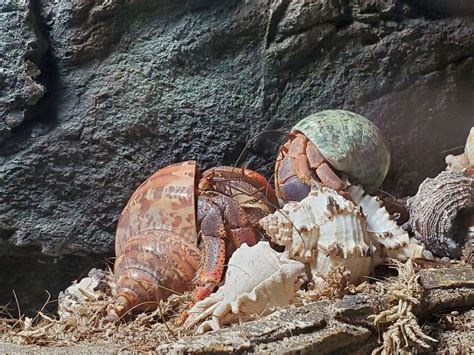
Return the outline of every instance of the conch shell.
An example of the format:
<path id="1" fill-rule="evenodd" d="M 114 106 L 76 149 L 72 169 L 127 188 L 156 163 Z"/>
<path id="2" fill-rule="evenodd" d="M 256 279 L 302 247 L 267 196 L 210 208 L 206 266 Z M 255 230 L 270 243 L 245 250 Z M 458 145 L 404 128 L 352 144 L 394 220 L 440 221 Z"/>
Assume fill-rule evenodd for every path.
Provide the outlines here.
<path id="1" fill-rule="evenodd" d="M 461 257 L 463 245 L 468 242 L 472 243 L 474 238 L 472 231 L 474 220 L 474 178 L 466 174 L 459 172 L 444 171 L 436 177 L 427 179 L 420 185 L 416 196 L 408 200 L 410 215 L 410 224 L 416 238 L 423 242 L 427 249 L 437 256 L 456 258 Z"/>
<path id="2" fill-rule="evenodd" d="M 446 169 L 447 171 L 460 172 L 465 169 L 474 166 L 474 127 L 472 127 L 466 142 L 465 149 L 463 153 L 457 156 L 451 155 L 446 156 L 445 160 L 447 165 Z"/>
<path id="3" fill-rule="evenodd" d="M 225 278 L 225 284 L 207 298 L 195 304 L 189 311 L 189 317 L 186 323 L 187 328 L 204 321 L 197 329 L 197 333 L 202 333 L 208 330 L 217 330 L 223 325 L 252 319 L 256 315 L 261 316 L 271 313 L 273 308 L 288 305 L 298 300 L 297 293 L 304 277 L 305 265 L 301 262 L 289 259 L 286 253 L 279 253 L 272 249 L 268 242 L 260 242 L 249 248 L 246 243 L 234 252 L 229 262 Z M 203 321 L 210 317 L 210 320 Z"/>
<path id="4" fill-rule="evenodd" d="M 362 277 L 370 274 L 374 265 L 373 256 L 375 249 L 368 235 L 366 218 L 359 208 L 333 190 L 325 187 L 318 187 L 311 191 L 307 197 L 299 202 L 288 202 L 283 208 L 260 220 L 260 224 L 274 243 L 285 246 L 290 257 L 310 264 L 314 281 L 322 281 L 332 268 L 342 264 L 346 266 L 351 272 L 350 283 L 358 283 Z"/>

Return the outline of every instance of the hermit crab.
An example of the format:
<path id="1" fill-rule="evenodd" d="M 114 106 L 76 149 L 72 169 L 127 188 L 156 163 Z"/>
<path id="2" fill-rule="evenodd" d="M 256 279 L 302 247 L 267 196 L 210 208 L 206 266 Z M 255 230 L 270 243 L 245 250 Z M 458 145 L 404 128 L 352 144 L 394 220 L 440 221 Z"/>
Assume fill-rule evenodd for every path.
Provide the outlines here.
<path id="1" fill-rule="evenodd" d="M 352 112 L 341 110 L 327 110 L 309 116 L 303 119 L 294 126 L 287 142 L 280 147 L 275 167 L 275 189 L 278 197 L 282 202 L 295 201 L 300 201 L 307 196 L 313 184 L 318 183 L 341 192 L 347 185 L 346 178 L 353 184 L 361 184 L 366 192 L 370 193 L 376 190 L 385 178 L 390 164 L 390 153 L 378 128 L 371 122 L 362 116 Z"/>
<path id="2" fill-rule="evenodd" d="M 274 210 L 273 206 L 277 203 L 275 194 L 263 176 L 248 169 L 227 167 L 220 167 L 207 170 L 200 177 L 194 160 L 170 165 L 157 171 L 136 190 L 128 202 L 119 219 L 116 234 L 116 257 L 114 272 L 116 279 L 116 296 L 113 304 L 108 307 L 107 321 L 116 321 L 125 313 L 133 309 L 140 311 L 156 308 L 160 300 L 165 300 L 171 293 L 180 293 L 195 288 L 194 295 L 195 300 L 204 299 L 214 290 L 222 278 L 226 262 L 234 251 L 244 243 L 254 246 L 260 238 L 258 220 Z"/>

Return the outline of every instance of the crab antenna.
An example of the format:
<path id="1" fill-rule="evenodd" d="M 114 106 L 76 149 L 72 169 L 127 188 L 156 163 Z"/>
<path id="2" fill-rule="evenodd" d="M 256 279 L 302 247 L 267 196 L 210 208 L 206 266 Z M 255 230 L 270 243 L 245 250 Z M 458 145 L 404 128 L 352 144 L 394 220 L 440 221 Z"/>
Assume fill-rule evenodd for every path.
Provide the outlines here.
<path id="1" fill-rule="evenodd" d="M 260 132 L 248 140 L 245 145 L 234 164 L 234 167 L 238 167 L 237 166 L 244 155 L 254 141 L 262 135 L 266 133 L 283 133 L 286 131 L 282 129 L 272 129 L 270 130 L 265 130 Z"/>

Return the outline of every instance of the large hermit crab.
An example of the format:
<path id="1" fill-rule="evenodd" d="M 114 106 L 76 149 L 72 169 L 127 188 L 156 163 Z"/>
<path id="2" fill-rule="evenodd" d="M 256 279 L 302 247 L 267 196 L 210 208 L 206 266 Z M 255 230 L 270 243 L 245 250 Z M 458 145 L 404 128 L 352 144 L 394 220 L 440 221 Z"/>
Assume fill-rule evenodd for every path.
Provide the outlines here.
<path id="1" fill-rule="evenodd" d="M 390 153 L 378 128 L 371 122 L 362 116 L 352 112 L 341 110 L 327 110 L 308 116 L 295 125 L 288 141 L 280 148 L 275 166 L 275 190 L 281 202 L 300 201 L 307 196 L 313 184 L 320 184 L 341 192 L 346 186 L 346 177 L 354 184 L 361 184 L 367 193 L 373 192 L 383 181 L 387 173 L 390 162 Z"/>
<path id="2" fill-rule="evenodd" d="M 213 291 L 221 280 L 226 262 L 234 250 L 244 243 L 254 246 L 260 238 L 258 220 L 274 210 L 273 206 L 277 203 L 275 194 L 265 179 L 259 174 L 247 169 L 227 167 L 214 168 L 204 172 L 199 180 L 196 162 L 188 161 L 163 167 L 142 184 L 134 193 L 120 216 L 116 234 L 116 259 L 114 272 L 116 277 L 116 297 L 114 303 L 108 307 L 107 321 L 115 321 L 130 309 L 142 310 L 155 308 L 160 300 L 164 300 L 172 293 L 181 293 L 195 287 L 194 298 L 198 300 L 205 298 Z"/>

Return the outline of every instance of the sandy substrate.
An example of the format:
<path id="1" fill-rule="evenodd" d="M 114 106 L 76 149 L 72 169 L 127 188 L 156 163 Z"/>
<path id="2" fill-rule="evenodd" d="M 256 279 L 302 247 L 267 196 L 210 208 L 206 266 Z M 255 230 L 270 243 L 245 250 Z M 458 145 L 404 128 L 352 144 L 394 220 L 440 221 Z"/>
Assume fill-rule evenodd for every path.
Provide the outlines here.
<path id="1" fill-rule="evenodd" d="M 110 354 L 125 353 L 128 351 L 122 347 L 119 347 L 113 344 L 106 346 L 81 345 L 66 347 L 45 347 L 30 345 L 25 346 L 12 344 L 10 343 L 0 342 L 0 354 L 33 354 L 37 355 L 42 354 Z"/>

